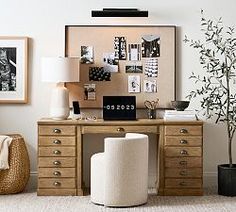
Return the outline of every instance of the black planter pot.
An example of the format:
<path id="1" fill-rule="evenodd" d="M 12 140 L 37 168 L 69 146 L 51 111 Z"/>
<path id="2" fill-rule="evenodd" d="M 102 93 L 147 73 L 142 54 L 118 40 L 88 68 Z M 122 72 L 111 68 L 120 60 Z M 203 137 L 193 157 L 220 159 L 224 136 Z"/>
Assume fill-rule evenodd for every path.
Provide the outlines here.
<path id="1" fill-rule="evenodd" d="M 219 195 L 230 196 L 236 196 L 236 163 L 235 165 L 234 163 L 232 168 L 229 167 L 229 164 L 221 164 L 223 165 L 218 165 L 218 193 Z"/>

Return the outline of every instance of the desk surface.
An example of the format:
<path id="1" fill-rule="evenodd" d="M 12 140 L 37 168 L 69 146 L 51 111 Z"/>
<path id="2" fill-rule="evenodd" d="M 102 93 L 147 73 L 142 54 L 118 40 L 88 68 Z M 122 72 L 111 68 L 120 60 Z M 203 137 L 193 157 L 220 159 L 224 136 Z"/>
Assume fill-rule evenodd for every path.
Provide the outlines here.
<path id="1" fill-rule="evenodd" d="M 162 119 L 147 119 L 127 120 L 123 120 L 109 121 L 101 119 L 94 120 L 74 120 L 70 119 L 66 120 L 56 120 L 45 118 L 42 119 L 37 122 L 41 125 L 46 124 L 57 124 L 62 125 L 60 124 L 69 125 L 169 125 L 173 124 L 178 125 L 178 124 L 185 125 L 183 124 L 190 125 L 196 125 L 203 124 L 203 121 L 165 121 Z"/>

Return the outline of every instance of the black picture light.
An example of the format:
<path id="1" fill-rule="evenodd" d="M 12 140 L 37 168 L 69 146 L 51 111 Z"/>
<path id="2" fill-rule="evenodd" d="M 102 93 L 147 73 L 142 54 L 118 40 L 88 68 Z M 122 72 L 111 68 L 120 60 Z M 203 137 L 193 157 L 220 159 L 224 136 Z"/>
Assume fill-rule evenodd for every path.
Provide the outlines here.
<path id="1" fill-rule="evenodd" d="M 144 11 L 136 9 L 130 8 L 105 8 L 102 10 L 92 10 L 91 12 L 91 16 L 94 17 L 148 17 L 148 11 Z"/>

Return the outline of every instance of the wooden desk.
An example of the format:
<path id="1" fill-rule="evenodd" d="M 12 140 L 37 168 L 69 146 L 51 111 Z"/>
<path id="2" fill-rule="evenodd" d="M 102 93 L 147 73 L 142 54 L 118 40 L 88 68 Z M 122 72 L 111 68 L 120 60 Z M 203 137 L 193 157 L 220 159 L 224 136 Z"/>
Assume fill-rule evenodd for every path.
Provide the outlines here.
<path id="1" fill-rule="evenodd" d="M 165 122 L 161 119 L 140 119 L 136 121 L 106 121 L 102 120 L 90 121 L 84 121 L 68 120 L 58 121 L 43 119 L 38 122 L 38 195 L 84 195 L 83 180 L 83 170 L 82 165 L 83 151 L 83 135 L 88 133 L 93 134 L 98 134 L 102 133 L 107 134 L 123 134 L 127 132 L 152 133 L 157 135 L 157 175 L 158 182 L 157 187 L 159 195 L 202 195 L 202 127 L 203 123 L 201 121 L 187 122 Z"/>

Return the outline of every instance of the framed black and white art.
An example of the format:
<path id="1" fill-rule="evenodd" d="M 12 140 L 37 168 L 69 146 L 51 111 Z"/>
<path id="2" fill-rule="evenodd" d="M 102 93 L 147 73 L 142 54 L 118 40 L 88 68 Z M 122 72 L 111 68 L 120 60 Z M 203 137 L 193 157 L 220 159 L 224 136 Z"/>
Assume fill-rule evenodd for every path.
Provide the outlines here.
<path id="1" fill-rule="evenodd" d="M 27 56 L 28 50 L 28 37 L 0 37 L 0 103 L 27 103 L 27 64 L 28 60 Z"/>

